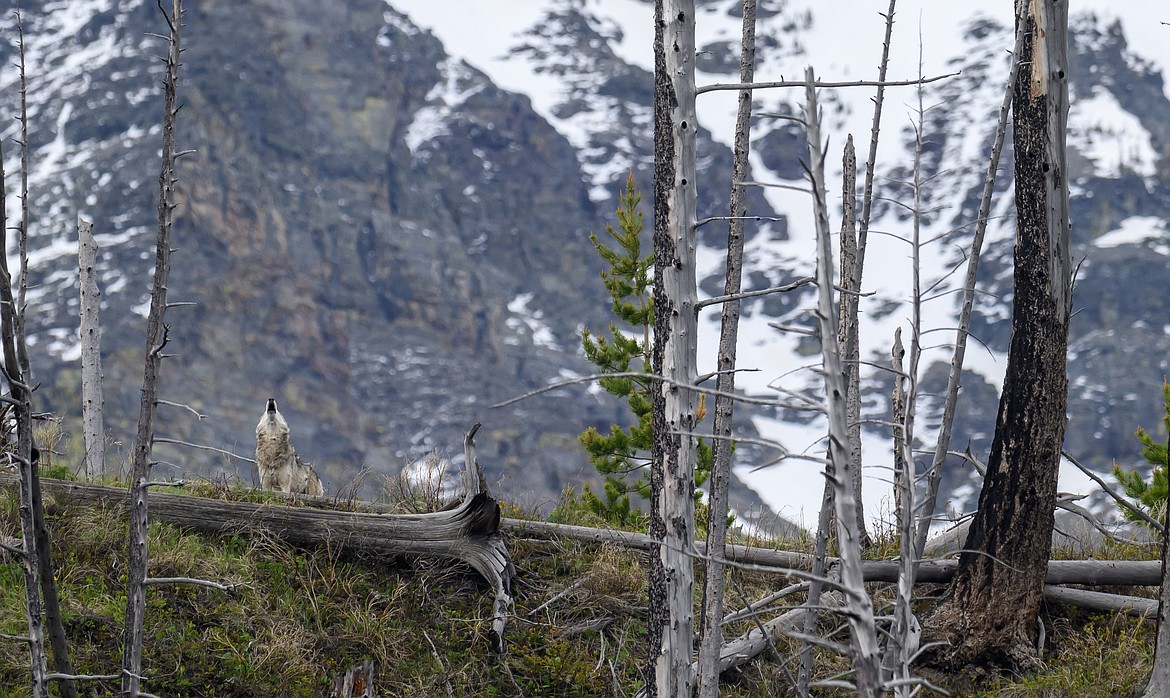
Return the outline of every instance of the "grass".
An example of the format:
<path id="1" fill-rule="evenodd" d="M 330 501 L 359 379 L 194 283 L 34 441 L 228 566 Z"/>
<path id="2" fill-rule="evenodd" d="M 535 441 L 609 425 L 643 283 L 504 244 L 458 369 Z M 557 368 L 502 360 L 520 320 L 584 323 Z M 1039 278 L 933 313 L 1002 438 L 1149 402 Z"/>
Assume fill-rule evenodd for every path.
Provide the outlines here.
<path id="1" fill-rule="evenodd" d="M 516 606 L 507 626 L 508 655 L 498 659 L 489 650 L 490 596 L 485 584 L 471 571 L 444 561 L 357 557 L 332 548 L 297 548 L 269 536 L 200 535 L 163 524 L 150 525 L 151 575 L 195 577 L 248 584 L 232 593 L 187 584 L 149 587 L 145 650 L 146 691 L 166 696 L 324 696 L 332 677 L 369 658 L 374 663 L 379 696 L 631 696 L 639 684 L 639 668 L 645 660 L 645 557 L 625 549 L 574 542 L 509 541 L 518 573 L 515 588 Z M 119 665 L 124 596 L 126 522 L 117 511 L 73 507 L 49 500 L 48 506 L 64 614 L 76 669 L 83 673 L 115 673 Z M 965 687 L 963 677 L 932 677 L 968 696 L 1129 696 L 1143 687 L 1152 659 L 1152 626 L 1121 617 L 1073 615 L 1046 617 L 1049 650 L 1046 668 L 1031 676 L 1000 678 Z M 742 698 L 789 694 L 791 663 L 800 647 L 792 640 L 780 640 L 774 650 L 727 679 L 721 695 Z M 15 561 L 0 563 L 0 632 L 18 635 L 25 631 L 21 570 Z M 0 642 L 0 696 L 27 696 L 27 651 L 17 642 Z M 734 569 L 729 576 L 728 607 L 736 608 L 789 582 L 774 576 Z M 267 501 L 271 497 L 234 483 L 196 483 L 184 490 L 206 496 Z M 0 491 L 0 535 L 15 535 L 19 529 L 14 491 Z M 848 669 L 843 659 L 818 652 L 817 675 L 823 678 Z M 114 682 L 87 682 L 84 695 L 103 695 L 116 691 Z M 557 511 L 559 519 L 578 524 L 571 499 Z M 729 638 L 752 628 L 747 619 L 725 630 Z M 505 507 L 509 516 L 524 515 L 514 507 Z"/>

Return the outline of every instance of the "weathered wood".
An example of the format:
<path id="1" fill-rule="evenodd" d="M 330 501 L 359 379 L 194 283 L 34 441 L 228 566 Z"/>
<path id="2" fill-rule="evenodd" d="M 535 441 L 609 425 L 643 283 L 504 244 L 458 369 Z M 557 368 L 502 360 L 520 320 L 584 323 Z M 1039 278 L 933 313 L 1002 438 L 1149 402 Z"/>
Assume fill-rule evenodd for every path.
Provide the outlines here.
<path id="1" fill-rule="evenodd" d="M 708 545 L 716 547 L 706 551 L 709 556 L 704 586 L 697 668 L 697 698 L 714 698 L 718 695 L 719 675 L 715 669 L 723 639 L 722 631 L 725 579 L 723 562 L 715 553 L 727 537 L 728 485 L 731 470 L 732 450 L 731 439 L 734 407 L 735 373 L 740 315 L 740 301 L 733 298 L 741 292 L 745 217 L 747 213 L 747 190 L 743 183 L 749 178 L 749 163 L 752 92 L 746 90 L 739 92 L 734 141 L 724 295 L 734 297 L 722 306 L 717 361 L 716 395 L 712 430 L 714 435 L 712 467 L 708 480 Z M 754 80 L 756 14 L 756 0 L 743 0 L 740 72 L 740 82 L 749 83 Z"/>
<path id="2" fill-rule="evenodd" d="M 83 428 L 85 453 L 83 458 L 82 471 L 87 478 L 105 476 L 104 460 L 105 446 L 104 440 L 102 376 L 100 352 L 101 343 L 100 308 L 100 292 L 97 279 L 96 261 L 98 248 L 93 233 L 93 223 L 77 217 L 80 300 L 80 337 L 81 351 Z"/>
<path id="3" fill-rule="evenodd" d="M 1074 584 L 1090 586 L 1153 586 L 1160 583 L 1160 561 L 1098 560 L 1053 560 L 1048 563 L 1047 584 Z M 540 537 L 561 538 L 613 545 L 641 551 L 652 551 L 655 543 L 648 535 L 635 532 L 514 519 L 503 519 L 502 528 L 514 537 Z M 803 553 L 734 544 L 727 544 L 724 558 L 735 563 L 749 565 L 761 571 L 771 570 L 779 574 L 812 570 L 813 555 Z M 958 565 L 956 559 L 922 560 L 917 577 L 918 583 L 945 583 L 950 581 Z M 899 560 L 863 560 L 860 565 L 866 582 L 896 582 L 900 564 Z M 831 566 L 839 565 L 839 558 L 829 558 L 826 562 Z M 695 541 L 695 548 L 700 549 L 705 545 L 702 541 Z"/>
<path id="4" fill-rule="evenodd" d="M 352 667 L 333 679 L 330 698 L 371 698 L 375 697 L 374 686 L 374 666 L 372 660 L 368 660 L 360 664 Z"/>
<path id="5" fill-rule="evenodd" d="M 25 585 L 26 611 L 29 629 L 27 643 L 30 656 L 30 692 L 36 698 L 48 695 L 46 674 L 47 670 L 44 642 L 44 607 L 41 594 L 49 551 L 40 547 L 47 536 L 42 535 L 43 511 L 40 507 L 39 472 L 33 458 L 32 409 L 28 359 L 24 331 L 24 297 L 27 273 L 27 240 L 29 219 L 28 182 L 28 133 L 27 78 L 25 72 L 23 26 L 18 12 L 17 19 L 21 107 L 21 180 L 22 202 L 18 244 L 20 252 L 17 283 L 20 297 L 14 299 L 12 278 L 6 254 L 0 254 L 0 335 L 2 339 L 3 373 L 7 385 L 16 423 L 17 441 L 15 450 L 5 454 L 6 465 L 15 465 L 19 474 L 19 517 L 23 542 L 21 559 Z M 8 229 L 2 149 L 0 152 L 0 250 L 8 250 Z"/>
<path id="6" fill-rule="evenodd" d="M 983 663 L 1017 671 L 1037 666 L 1038 611 L 1043 592 L 1044 565 L 1049 556 L 1058 471 L 1066 421 L 1068 332 L 1071 300 L 1071 273 L 1068 202 L 1068 167 L 1065 149 L 1068 106 L 1067 3 L 1054 0 L 1017 0 L 1018 21 L 1026 32 L 1021 60 L 1028 69 L 1016 82 L 1012 108 L 1015 168 L 1016 233 L 1012 332 L 997 422 L 977 511 L 948 599 L 934 610 L 928 621 L 930 640 L 951 643 L 939 646 L 936 663 L 962 667 Z"/>
<path id="7" fill-rule="evenodd" d="M 694 608 L 694 562 L 687 549 L 695 535 L 694 501 L 696 448 L 696 392 L 692 389 L 697 379 L 696 182 L 696 175 L 695 0 L 657 0 L 655 13 L 654 168 L 654 328 L 653 369 L 662 378 L 652 395 L 651 536 L 660 541 L 657 559 L 648 572 L 648 650 L 646 680 L 652 696 L 692 696 L 694 676 L 691 664 Z"/>
<path id="8" fill-rule="evenodd" d="M 144 356 L 144 371 L 140 399 L 140 413 L 131 459 L 131 487 L 128 535 L 127 597 L 123 641 L 121 695 L 133 698 L 139 694 L 142 674 L 143 629 L 146 609 L 145 597 L 149 555 L 147 540 L 149 486 L 154 429 L 158 392 L 158 377 L 169 328 L 164 322 L 172 247 L 171 236 L 174 210 L 175 168 L 175 126 L 178 109 L 177 94 L 181 47 L 180 29 L 183 23 L 182 0 L 172 0 L 170 15 L 159 2 L 159 7 L 169 27 L 168 48 L 164 81 L 164 108 L 155 251 L 155 263 L 147 322 Z"/>
<path id="9" fill-rule="evenodd" d="M 486 492 L 475 493 L 453 510 L 423 514 L 397 515 L 336 511 L 306 507 L 230 501 L 155 492 L 149 499 L 150 516 L 155 520 L 201 532 L 215 534 L 265 532 L 293 544 L 307 546 L 327 544 L 353 550 L 395 556 L 442 557 L 466 563 L 482 575 L 494 590 L 492 641 L 496 650 L 502 651 L 506 613 L 512 604 L 511 583 L 515 573 L 501 530 L 500 504 Z M 127 489 L 46 479 L 41 484 L 58 506 L 127 507 L 130 494 Z M 0 486 L 11 487 L 18 481 L 15 475 L 0 474 Z"/>
<path id="10" fill-rule="evenodd" d="M 1050 585 L 1071 584 L 1090 586 L 1153 586 L 1159 584 L 1161 577 L 1161 561 L 1095 560 L 1049 560 L 1043 583 Z M 946 583 L 952 579 L 959 564 L 956 559 L 941 560 L 927 560 L 920 563 L 917 583 Z M 863 561 L 862 566 L 866 582 L 896 582 L 900 562 L 895 561 Z"/>
<path id="11" fill-rule="evenodd" d="M 1072 589 L 1055 586 L 1046 586 L 1044 590 L 1045 602 L 1077 606 L 1088 610 L 1106 612 L 1120 612 L 1132 616 L 1153 619 L 1158 612 L 1158 601 L 1154 599 L 1105 593 L 1079 589 Z"/>
<path id="12" fill-rule="evenodd" d="M 816 273 L 818 292 L 817 319 L 821 350 L 828 422 L 829 462 L 824 474 L 832 483 L 838 545 L 841 552 L 840 577 L 850 630 L 850 653 L 854 671 L 854 684 L 860 698 L 878 695 L 881 687 L 880 654 L 872 602 L 865 590 L 861 564 L 861 532 L 855 528 L 858 520 L 850 465 L 846 375 L 842 363 L 833 300 L 833 272 L 819 112 L 813 68 L 806 69 L 806 99 L 804 114 L 808 154 L 808 169 L 813 191 L 814 217 L 817 240 Z"/>

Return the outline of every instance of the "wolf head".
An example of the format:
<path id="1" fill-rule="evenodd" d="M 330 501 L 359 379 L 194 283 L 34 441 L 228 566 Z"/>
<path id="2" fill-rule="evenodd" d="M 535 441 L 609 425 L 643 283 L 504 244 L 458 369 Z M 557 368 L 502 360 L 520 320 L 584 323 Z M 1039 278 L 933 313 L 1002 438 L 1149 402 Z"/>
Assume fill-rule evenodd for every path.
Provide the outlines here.
<path id="1" fill-rule="evenodd" d="M 256 428 L 257 437 L 270 439 L 283 437 L 287 438 L 289 431 L 289 427 L 282 414 L 278 410 L 275 398 L 268 398 L 265 412 L 262 416 Z"/>

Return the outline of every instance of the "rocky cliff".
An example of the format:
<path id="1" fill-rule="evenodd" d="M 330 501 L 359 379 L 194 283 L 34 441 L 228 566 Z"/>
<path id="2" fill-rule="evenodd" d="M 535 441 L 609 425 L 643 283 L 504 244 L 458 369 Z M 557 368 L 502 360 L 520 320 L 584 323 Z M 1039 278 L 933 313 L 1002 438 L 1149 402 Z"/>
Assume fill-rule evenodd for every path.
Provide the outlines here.
<path id="1" fill-rule="evenodd" d="M 406 460 L 437 448 L 458 459 L 463 431 L 481 421 L 480 454 L 493 482 L 522 505 L 546 506 L 563 486 L 593 474 L 575 438 L 583 429 L 625 419 L 625 406 L 584 386 L 560 389 L 499 409 L 491 404 L 590 370 L 578 352 L 579 328 L 608 326 L 608 307 L 588 233 L 604 229 L 627 171 L 648 191 L 651 152 L 648 4 L 558 1 L 522 7 L 468 6 L 466 18 L 423 0 L 245 0 L 190 3 L 185 22 L 179 145 L 196 151 L 181 161 L 171 300 L 195 303 L 170 310 L 172 359 L 164 363 L 162 396 L 207 416 L 163 405 L 158 434 L 249 455 L 265 397 L 279 399 L 299 451 L 316 462 L 332 492 L 363 479 L 366 495 Z M 159 11 L 153 2 L 22 2 L 30 83 L 30 339 L 42 406 L 61 418 L 69 435 L 59 449 L 76 458 L 79 392 L 74 216 L 93 219 L 101 250 L 105 370 L 111 461 L 118 463 L 137 416 L 145 310 L 153 252 L 160 118 Z M 1079 13 L 1073 23 L 1071 140 L 1075 255 L 1082 258 L 1072 331 L 1069 448 L 1100 469 L 1136 454 L 1132 430 L 1158 422 L 1158 385 L 1168 366 L 1166 222 L 1170 215 L 1170 109 L 1160 64 L 1134 52 L 1121 20 Z M 963 261 L 1011 40 L 1002 18 L 956 12 L 922 16 L 947 42 L 938 53 L 959 76 L 927 87 L 923 134 L 931 283 L 937 281 L 936 326 L 953 325 L 954 267 Z M 1011 155 L 1001 171 L 974 332 L 989 351 L 972 350 L 955 444 L 988 445 L 1011 323 Z M 866 307 L 866 355 L 881 363 L 893 326 L 906 323 L 904 274 L 905 247 L 878 248 L 910 225 L 904 206 L 914 130 L 905 114 L 911 93 L 896 93 L 887 119 Z M 870 75 L 878 46 L 850 47 L 808 0 L 762 2 L 758 77 L 770 80 L 814 62 L 829 77 Z M 807 201 L 789 190 L 756 188 L 749 208 L 765 221 L 750 227 L 744 287 L 761 288 L 806 276 L 811 268 Z M 747 303 L 741 342 L 745 385 L 758 395 L 811 359 L 808 341 L 777 335 L 767 324 L 807 322 L 808 295 L 790 294 Z M 759 92 L 753 138 L 755 179 L 800 187 L 803 133 L 787 116 L 799 113 L 800 95 Z M 734 81 L 737 68 L 736 1 L 700 2 L 700 81 Z M 730 164 L 725 121 L 700 104 L 701 216 L 723 213 Z M 0 111 L 9 193 L 15 192 L 17 79 L 14 18 L 0 17 Z M 864 153 L 870 92 L 823 92 L 822 103 L 834 151 L 851 131 Z M 757 410 L 743 417 L 740 429 L 816 451 L 819 426 L 801 414 Z M 167 473 L 255 475 L 246 462 L 160 444 L 155 452 Z M 721 293 L 720 225 L 701 228 L 700 287 L 708 296 Z M 867 417 L 884 419 L 888 380 L 867 370 Z M 923 415 L 946 379 L 937 354 L 925 360 Z M 769 457 L 747 446 L 736 453 L 744 473 Z M 755 482 L 770 502 L 803 487 Z M 947 477 L 950 490 L 971 494 L 967 469 Z M 807 373 L 789 389 L 814 389 L 815 374 Z M 866 435 L 875 444 L 887 439 L 875 426 Z"/>

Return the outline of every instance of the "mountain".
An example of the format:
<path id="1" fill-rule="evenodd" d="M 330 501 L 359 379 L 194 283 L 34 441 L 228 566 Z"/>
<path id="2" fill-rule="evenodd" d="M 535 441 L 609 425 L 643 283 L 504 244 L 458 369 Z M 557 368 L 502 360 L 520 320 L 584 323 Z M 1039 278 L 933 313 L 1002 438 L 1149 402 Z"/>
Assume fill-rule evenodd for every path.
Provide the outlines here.
<path id="1" fill-rule="evenodd" d="M 625 418 L 625 407 L 589 386 L 562 387 L 497 409 L 493 404 L 592 370 L 578 351 L 580 327 L 603 329 L 611 321 L 589 232 L 605 229 L 628 171 L 648 193 L 651 164 L 651 4 L 635 0 L 444 4 L 415 0 L 253 1 L 191 4 L 185 18 L 179 146 L 196 152 L 181 161 L 171 300 L 195 303 L 170 310 L 172 359 L 163 364 L 162 397 L 205 415 L 161 405 L 159 435 L 250 455 L 253 429 L 269 395 L 279 400 L 299 452 L 315 462 L 333 493 L 354 482 L 367 496 L 409 459 L 438 448 L 457 461 L 462 433 L 478 420 L 481 459 L 504 496 L 525 506 L 547 507 L 562 488 L 592 475 L 575 435 Z M 79 379 L 74 217 L 92 219 L 101 245 L 105 383 L 112 461 L 125 451 L 137 412 L 145 311 L 151 269 L 161 106 L 158 32 L 166 25 L 153 2 L 85 1 L 23 3 L 30 86 L 30 341 L 40 398 L 71 434 L 58 449 L 76 456 Z M 1074 14 L 1070 130 L 1075 256 L 1084 259 L 1078 278 L 1070 353 L 1069 451 L 1099 470 L 1137 460 L 1133 429 L 1159 420 L 1158 383 L 1168 369 L 1167 289 L 1157 282 L 1167 266 L 1170 107 L 1162 72 L 1170 59 L 1152 1 L 1112 5 L 1101 0 Z M 924 274 L 934 299 L 923 308 L 928 329 L 954 326 L 956 295 L 1012 43 L 1010 3 L 901 3 L 895 27 L 891 78 L 911 78 L 922 75 L 959 74 L 923 87 Z M 908 326 L 908 235 L 908 187 L 919 95 L 906 88 L 888 90 L 879 152 L 878 195 L 865 280 L 863 340 L 866 358 L 884 364 L 895 326 Z M 799 76 L 811 64 L 824 79 L 874 79 L 884 25 L 871 3 L 853 0 L 828 13 L 811 0 L 761 1 L 758 80 Z M 990 443 L 1010 326 L 1012 221 L 1010 154 L 1005 154 L 985 257 L 974 333 L 986 348 L 971 347 L 954 444 L 983 453 Z M 808 292 L 746 302 L 740 350 L 744 389 L 755 394 L 817 390 L 809 341 L 768 326 L 807 323 Z M 811 273 L 812 245 L 808 197 L 791 189 L 757 188 L 749 209 L 766 220 L 749 228 L 745 289 L 783 284 Z M 758 90 L 753 135 L 753 180 L 800 186 L 803 132 L 783 115 L 799 114 L 800 93 Z M 796 461 L 754 471 L 775 456 L 762 448 L 737 449 L 737 473 L 780 513 L 811 522 L 821 486 L 815 467 Z M 726 207 L 734 92 L 705 94 L 700 101 L 700 217 L 721 215 Z M 699 2 L 699 83 L 735 82 L 738 57 L 738 1 Z M 832 162 L 848 132 L 867 151 L 872 90 L 821 91 Z M 9 193 L 17 191 L 15 19 L 0 19 L 0 113 Z M 742 410 L 739 432 L 781 441 L 793 451 L 819 451 L 823 425 L 797 412 Z M 167 473 L 254 475 L 242 461 L 160 443 L 155 454 Z M 700 228 L 700 289 L 709 296 L 721 293 L 723 231 L 713 223 Z M 879 514 L 889 436 L 874 425 L 865 434 L 870 513 Z M 925 355 L 922 413 L 929 431 L 950 354 L 938 348 Z M 865 371 L 866 416 L 879 421 L 888 414 L 888 380 L 876 369 Z M 946 479 L 947 492 L 960 508 L 978 491 L 967 467 L 954 463 Z M 699 363 L 713 366 L 714 341 L 704 341 Z M 718 332 L 714 315 L 703 314 L 704 338 Z M 926 343 L 945 345 L 954 333 L 935 331 Z M 758 500 L 741 488 L 741 509 Z M 20 203 L 8 196 L 10 222 Z"/>

